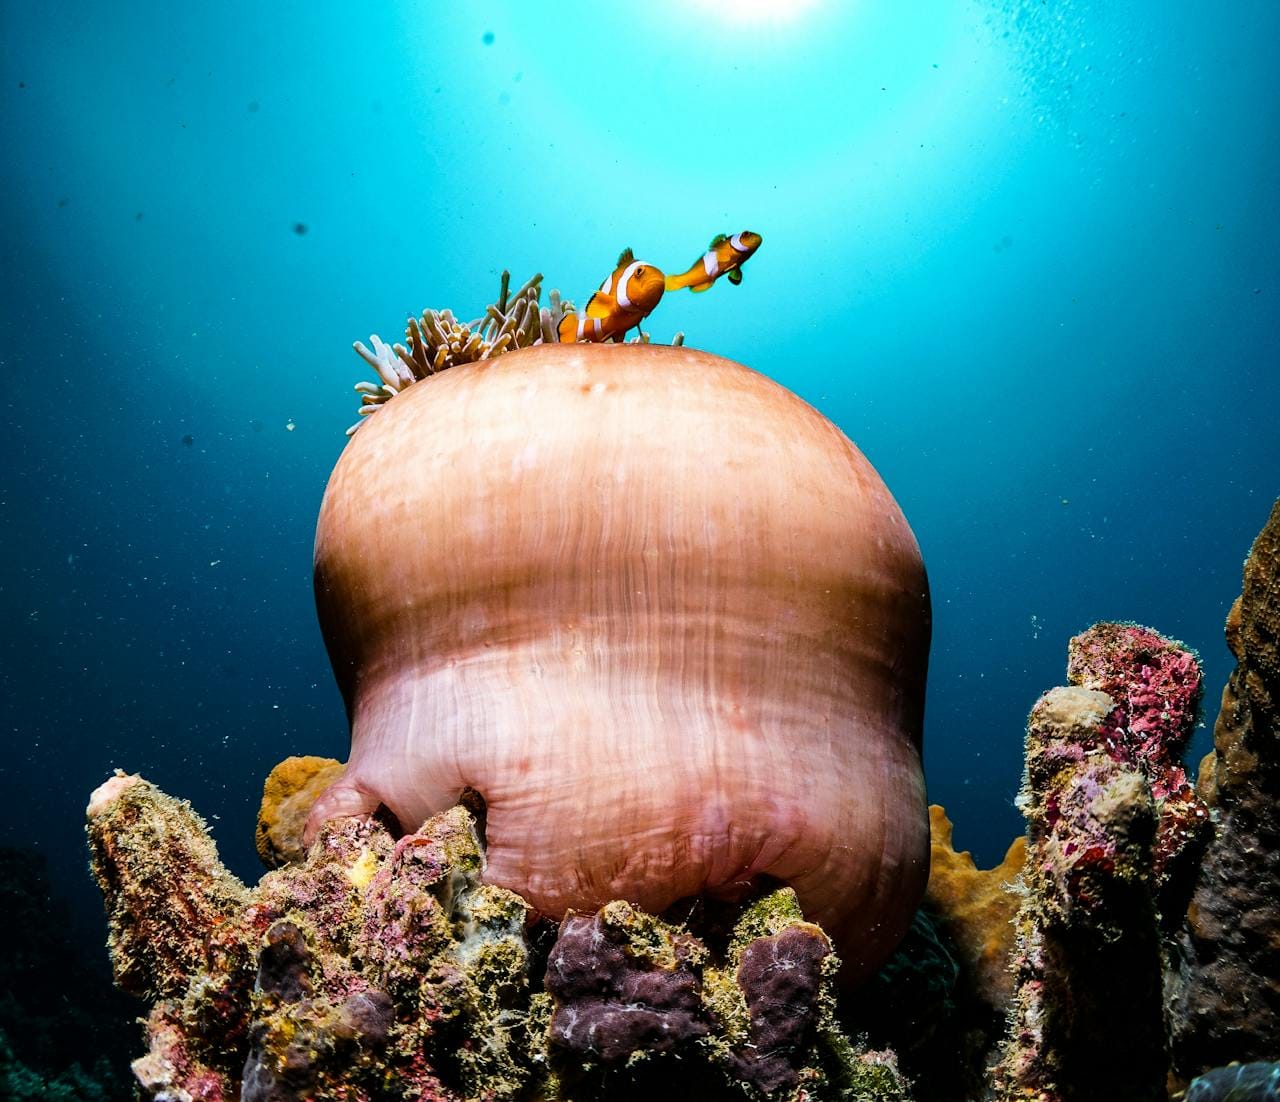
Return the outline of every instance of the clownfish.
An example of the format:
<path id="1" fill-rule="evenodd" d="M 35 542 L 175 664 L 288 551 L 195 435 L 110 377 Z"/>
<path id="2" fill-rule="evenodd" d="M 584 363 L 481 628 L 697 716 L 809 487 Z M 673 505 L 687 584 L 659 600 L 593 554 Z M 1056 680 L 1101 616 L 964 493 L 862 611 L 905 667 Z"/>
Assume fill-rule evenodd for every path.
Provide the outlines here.
<path id="1" fill-rule="evenodd" d="M 707 251 L 687 272 L 666 277 L 665 290 L 673 290 L 689 287 L 696 293 L 708 290 L 721 275 L 727 275 L 729 282 L 735 285 L 740 284 L 743 277 L 741 267 L 759 247 L 762 241 L 761 235 L 745 230 L 731 236 L 720 234 L 713 238 Z"/>
<path id="2" fill-rule="evenodd" d="M 566 315 L 559 324 L 558 332 L 560 343 L 601 342 L 621 337 L 630 329 L 639 325 L 657 305 L 665 290 L 665 277 L 663 272 L 652 264 L 635 259 L 629 247 L 619 256 L 617 267 L 588 301 L 583 312 Z"/>

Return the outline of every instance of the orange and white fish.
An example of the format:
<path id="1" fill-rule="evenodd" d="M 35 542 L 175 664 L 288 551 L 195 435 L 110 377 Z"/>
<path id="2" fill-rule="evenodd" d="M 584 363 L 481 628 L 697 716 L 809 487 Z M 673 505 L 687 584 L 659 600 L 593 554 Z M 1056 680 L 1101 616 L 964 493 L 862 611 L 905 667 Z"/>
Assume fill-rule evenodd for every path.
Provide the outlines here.
<path id="1" fill-rule="evenodd" d="M 600 342 L 622 337 L 629 329 L 637 327 L 657 305 L 665 290 L 665 277 L 663 272 L 652 264 L 635 259 L 629 247 L 619 257 L 617 267 L 588 301 L 583 312 L 566 315 L 559 324 L 558 335 L 561 343 Z"/>
<path id="2" fill-rule="evenodd" d="M 708 251 L 684 273 L 666 277 L 665 290 L 673 290 L 689 287 L 695 292 L 707 291 L 721 275 L 727 275 L 730 283 L 736 285 L 742 282 L 742 265 L 751 257 L 761 244 L 763 238 L 759 234 L 745 230 L 730 236 L 719 234 L 711 241 Z"/>

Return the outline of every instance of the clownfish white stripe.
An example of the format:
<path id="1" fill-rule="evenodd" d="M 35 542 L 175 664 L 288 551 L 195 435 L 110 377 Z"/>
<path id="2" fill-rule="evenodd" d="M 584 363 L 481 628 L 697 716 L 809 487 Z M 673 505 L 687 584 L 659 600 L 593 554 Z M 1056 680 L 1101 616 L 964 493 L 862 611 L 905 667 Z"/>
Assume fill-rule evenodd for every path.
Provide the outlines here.
<path id="1" fill-rule="evenodd" d="M 742 233 L 740 232 L 734 234 L 730 239 L 730 245 L 736 250 L 740 252 L 747 252 L 747 247 L 743 244 L 742 237 Z"/>
<path id="2" fill-rule="evenodd" d="M 719 275 L 719 265 L 716 257 L 714 251 L 708 251 L 702 258 L 703 267 L 706 274 L 709 278 L 714 279 Z"/>
<path id="3" fill-rule="evenodd" d="M 622 273 L 617 282 L 616 299 L 620 307 L 625 310 L 630 309 L 632 304 L 627 294 L 627 288 L 632 277 L 638 268 L 644 265 L 643 261 L 634 260 Z"/>

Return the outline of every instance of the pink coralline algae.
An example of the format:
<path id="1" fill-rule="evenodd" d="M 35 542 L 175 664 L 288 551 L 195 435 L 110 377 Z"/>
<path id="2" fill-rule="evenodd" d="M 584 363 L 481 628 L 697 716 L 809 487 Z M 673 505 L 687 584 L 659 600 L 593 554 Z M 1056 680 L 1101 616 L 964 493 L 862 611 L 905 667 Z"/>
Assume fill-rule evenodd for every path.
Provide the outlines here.
<path id="1" fill-rule="evenodd" d="M 1168 1067 L 1162 999 L 1166 949 L 1160 935 L 1162 907 L 1166 928 L 1180 920 L 1190 875 L 1209 826 L 1209 816 L 1187 781 L 1180 757 L 1196 721 L 1201 679 L 1198 662 L 1192 652 L 1146 628 L 1104 622 L 1071 640 L 1068 673 L 1073 685 L 1047 692 L 1033 708 L 1028 725 L 1025 780 L 1019 802 L 1028 820 L 1028 851 L 1013 963 L 1015 988 L 1009 1033 L 996 1074 L 997 1097 L 1003 1101 L 1074 1102 L 1110 1097 L 1138 1102 L 1163 1100 Z"/>
<path id="2" fill-rule="evenodd" d="M 1187 902 L 1197 863 L 1209 833 L 1209 813 L 1188 777 L 1181 759 L 1198 720 L 1203 677 L 1196 654 L 1182 644 L 1166 638 L 1151 629 L 1132 624 L 1100 623 L 1070 640 L 1068 664 L 1068 683 L 1108 694 L 1114 703 L 1103 732 L 1103 747 L 1119 763 L 1138 769 L 1145 777 L 1158 812 L 1153 855 L 1158 905 L 1165 919 L 1178 922 Z"/>
<path id="3" fill-rule="evenodd" d="M 430 1102 L 615 1098 L 784 1099 L 865 1099 L 905 1102 L 909 1095 L 892 1056 L 852 1045 L 835 1020 L 834 979 L 838 963 L 826 933 L 804 919 L 791 889 L 779 889 L 737 907 L 730 932 L 709 928 L 700 935 L 615 900 L 593 915 L 567 915 L 549 948 L 526 930 L 531 908 L 515 893 L 481 881 L 486 857 L 470 813 L 461 806 L 432 817 L 416 832 L 397 839 L 377 817 L 327 822 L 305 860 L 267 873 L 256 888 L 246 888 L 223 868 L 203 823 L 190 808 L 136 776 L 117 775 L 92 795 L 88 824 L 93 870 L 107 902 L 113 963 L 118 983 L 155 1001 L 146 1022 L 147 1053 L 132 1064 L 144 1098 L 161 1102 Z"/>

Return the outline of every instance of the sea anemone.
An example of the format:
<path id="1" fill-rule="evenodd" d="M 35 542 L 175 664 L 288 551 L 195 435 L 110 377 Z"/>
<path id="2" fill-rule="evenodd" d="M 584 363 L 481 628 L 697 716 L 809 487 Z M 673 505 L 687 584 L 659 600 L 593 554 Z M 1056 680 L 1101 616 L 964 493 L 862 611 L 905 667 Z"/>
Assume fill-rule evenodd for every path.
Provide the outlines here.
<path id="1" fill-rule="evenodd" d="M 420 316 L 408 318 L 405 332 L 407 344 L 386 345 L 376 333 L 371 336 L 372 350 L 361 341 L 353 342 L 354 351 L 373 368 L 381 382 L 360 381 L 354 388 L 361 396 L 360 419 L 347 430 L 348 437 L 360 428 L 365 418 L 411 384 L 453 366 L 486 360 L 509 350 L 556 342 L 560 321 L 575 310 L 572 302 L 561 298 L 557 290 L 550 291 L 548 307 L 541 306 L 541 274 L 535 274 L 513 294 L 509 294 L 510 272 L 503 270 L 499 298 L 480 317 L 466 323 L 459 322 L 451 310 L 425 309 Z M 651 343 L 650 335 L 639 329 L 627 343 Z M 672 345 L 683 345 L 684 333 L 676 333 Z"/>
<path id="2" fill-rule="evenodd" d="M 806 915 L 830 932 L 852 976 L 874 969 L 907 927 L 928 875 L 928 825 L 919 750 L 929 632 L 929 598 L 919 549 L 902 513 L 874 469 L 836 426 L 784 387 L 741 365 L 700 351 L 652 344 L 551 344 L 500 311 L 492 332 L 543 345 L 480 359 L 433 375 L 402 393 L 346 447 L 326 489 L 314 549 L 319 619 L 353 727 L 348 769 L 311 810 L 310 835 L 329 817 L 387 810 L 409 831 L 471 789 L 487 802 L 488 877 L 553 917 L 623 898 L 653 913 L 701 893 L 733 898 L 771 879 L 794 887 Z"/>
<path id="3" fill-rule="evenodd" d="M 354 387 L 361 396 L 360 420 L 346 431 L 351 436 L 363 423 L 363 419 L 411 384 L 453 366 L 485 360 L 510 349 L 555 342 L 558 323 L 565 314 L 573 311 L 573 303 L 561 300 L 558 291 L 551 291 L 549 308 L 540 305 L 542 274 L 535 274 L 513 294 L 509 293 L 510 271 L 502 271 L 499 298 L 477 319 L 464 323 L 458 320 L 450 309 L 425 309 L 420 316 L 407 319 L 405 335 L 407 344 L 386 345 L 377 334 L 371 335 L 372 351 L 361 341 L 354 342 L 354 350 L 376 371 L 381 383 L 361 382 Z"/>

